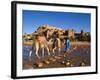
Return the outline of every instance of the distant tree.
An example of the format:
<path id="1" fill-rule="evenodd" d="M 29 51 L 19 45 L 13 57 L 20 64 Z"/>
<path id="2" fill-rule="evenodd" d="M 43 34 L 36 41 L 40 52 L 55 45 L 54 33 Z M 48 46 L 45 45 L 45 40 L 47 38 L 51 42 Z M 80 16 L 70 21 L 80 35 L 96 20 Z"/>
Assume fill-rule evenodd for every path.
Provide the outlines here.
<path id="1" fill-rule="evenodd" d="M 76 38 L 78 39 L 76 40 L 81 41 L 86 41 L 90 42 L 91 40 L 91 39 L 90 35 L 84 34 L 82 34 Z"/>

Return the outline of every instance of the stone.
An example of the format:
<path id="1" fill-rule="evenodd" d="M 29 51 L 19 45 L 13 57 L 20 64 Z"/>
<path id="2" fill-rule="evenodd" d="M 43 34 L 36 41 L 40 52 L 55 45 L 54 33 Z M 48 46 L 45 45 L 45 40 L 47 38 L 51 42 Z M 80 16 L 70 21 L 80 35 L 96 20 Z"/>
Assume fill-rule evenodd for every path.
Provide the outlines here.
<path id="1" fill-rule="evenodd" d="M 56 61 L 56 59 L 52 58 L 48 59 L 51 61 Z"/>
<path id="2" fill-rule="evenodd" d="M 68 66 L 70 65 L 70 62 L 67 62 L 65 63 L 67 67 Z"/>
<path id="3" fill-rule="evenodd" d="M 60 62 L 63 64 L 65 64 L 65 61 Z"/>
<path id="4" fill-rule="evenodd" d="M 42 61 L 46 64 L 47 64 L 51 63 L 47 60 Z"/>
<path id="5" fill-rule="evenodd" d="M 79 65 L 84 66 L 85 66 L 85 63 L 83 62 Z"/>
<path id="6" fill-rule="evenodd" d="M 38 67 L 42 67 L 43 65 L 43 63 L 40 63 L 39 62 Z"/>
<path id="7" fill-rule="evenodd" d="M 54 57 L 57 59 L 61 59 L 61 57 L 57 56 Z"/>

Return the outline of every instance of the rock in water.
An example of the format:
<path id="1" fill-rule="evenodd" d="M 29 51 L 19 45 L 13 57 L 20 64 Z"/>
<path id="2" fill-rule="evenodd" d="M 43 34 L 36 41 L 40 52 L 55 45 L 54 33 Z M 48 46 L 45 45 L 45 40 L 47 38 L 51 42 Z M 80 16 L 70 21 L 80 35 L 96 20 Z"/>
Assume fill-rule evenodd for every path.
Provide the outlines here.
<path id="1" fill-rule="evenodd" d="M 39 68 L 43 66 L 43 63 L 36 63 L 37 67 L 39 67 Z"/>
<path id="2" fill-rule="evenodd" d="M 56 61 L 56 59 L 52 58 L 48 59 L 51 61 Z"/>
<path id="3" fill-rule="evenodd" d="M 63 64 L 65 64 L 65 61 L 60 62 Z"/>
<path id="4" fill-rule="evenodd" d="M 55 56 L 55 59 L 61 59 L 61 57 L 57 56 Z"/>
<path id="5" fill-rule="evenodd" d="M 42 67 L 43 65 L 43 63 L 39 63 L 38 67 Z"/>
<path id="6" fill-rule="evenodd" d="M 72 67 L 75 65 L 71 64 L 69 65 Z"/>
<path id="7" fill-rule="evenodd" d="M 71 60 L 66 60 L 68 61 L 64 64 L 67 66 L 68 66 L 72 67 L 73 65 L 71 62 Z"/>
<path id="8" fill-rule="evenodd" d="M 66 54 L 64 54 L 63 56 L 65 59 L 66 55 Z"/>
<path id="9" fill-rule="evenodd" d="M 81 62 L 80 65 L 81 66 L 85 66 L 86 65 L 85 62 Z"/>
<path id="10" fill-rule="evenodd" d="M 47 60 L 43 61 L 45 64 L 49 64 L 50 62 Z"/>
<path id="11" fill-rule="evenodd" d="M 70 62 L 66 62 L 66 66 L 70 66 Z"/>

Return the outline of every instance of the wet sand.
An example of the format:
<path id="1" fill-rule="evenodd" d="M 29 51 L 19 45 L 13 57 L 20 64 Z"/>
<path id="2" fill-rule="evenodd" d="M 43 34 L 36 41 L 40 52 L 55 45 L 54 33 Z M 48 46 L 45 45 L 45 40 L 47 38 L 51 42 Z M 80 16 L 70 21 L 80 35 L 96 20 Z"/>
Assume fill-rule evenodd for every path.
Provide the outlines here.
<path id="1" fill-rule="evenodd" d="M 54 68 L 69 67 L 74 67 L 83 66 L 81 67 L 85 66 L 89 66 L 91 65 L 90 62 L 91 62 L 90 59 L 91 59 L 90 57 L 91 53 L 90 55 L 91 52 L 90 47 L 91 47 L 90 43 L 86 42 L 72 42 L 71 45 L 71 49 L 67 52 L 62 51 L 64 50 L 64 44 L 63 46 L 60 53 L 59 54 L 58 50 L 55 51 L 55 56 L 54 55 L 53 57 L 52 55 L 53 55 L 52 51 L 50 51 L 51 55 L 51 57 L 50 55 L 48 58 L 47 53 L 46 49 L 45 51 L 45 55 L 44 59 L 43 59 L 38 60 L 35 55 L 34 52 L 34 50 L 32 55 L 30 59 L 29 57 L 28 50 L 25 51 L 26 53 L 27 54 L 23 53 L 23 69 L 39 69 L 39 67 L 37 67 L 36 63 L 42 63 L 43 65 L 44 66 L 40 67 L 41 69 L 44 68 Z M 44 63 L 44 60 L 50 61 L 49 62 L 49 64 Z M 56 55 L 57 56 L 61 57 L 59 58 L 61 59 L 56 59 L 55 58 Z M 52 58 L 54 59 L 57 61 L 51 61 L 50 58 Z M 41 50 L 39 50 L 39 56 L 41 56 Z"/>

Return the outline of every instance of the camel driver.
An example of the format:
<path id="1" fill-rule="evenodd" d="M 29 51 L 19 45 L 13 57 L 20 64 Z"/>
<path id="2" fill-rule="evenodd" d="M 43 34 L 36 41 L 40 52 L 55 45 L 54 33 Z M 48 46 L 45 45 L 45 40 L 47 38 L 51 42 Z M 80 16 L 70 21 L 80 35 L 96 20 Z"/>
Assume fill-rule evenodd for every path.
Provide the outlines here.
<path id="1" fill-rule="evenodd" d="M 64 52 L 68 52 L 70 49 L 71 48 L 70 41 L 69 37 L 68 36 L 65 40 L 65 47 Z"/>
<path id="2" fill-rule="evenodd" d="M 54 48 L 57 41 L 58 35 L 56 30 L 53 34 L 53 48 Z"/>

